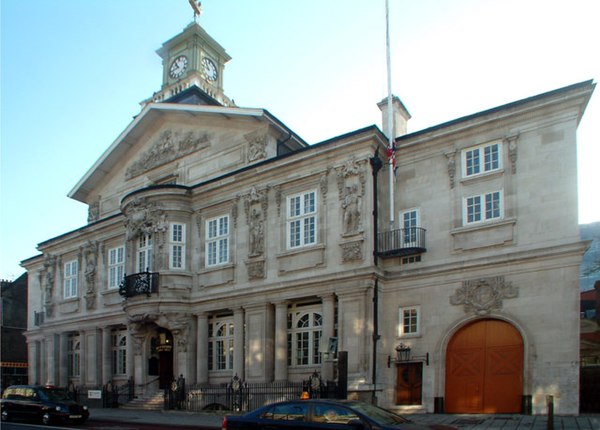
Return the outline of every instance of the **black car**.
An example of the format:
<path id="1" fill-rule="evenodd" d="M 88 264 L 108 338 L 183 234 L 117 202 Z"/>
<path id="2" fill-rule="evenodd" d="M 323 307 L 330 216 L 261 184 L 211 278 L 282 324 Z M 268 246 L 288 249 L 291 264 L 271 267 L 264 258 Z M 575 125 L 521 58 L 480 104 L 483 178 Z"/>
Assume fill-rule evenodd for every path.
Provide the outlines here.
<path id="1" fill-rule="evenodd" d="M 245 429 L 272 429 L 318 429 L 341 430 L 345 429 L 418 430 L 452 430 L 452 427 L 439 425 L 425 426 L 414 423 L 405 418 L 381 408 L 369 404 L 356 401 L 332 400 L 317 400 L 313 399 L 282 402 L 270 404 L 243 415 L 228 415 L 223 418 L 222 430 Z"/>
<path id="2" fill-rule="evenodd" d="M 74 401 L 66 390 L 60 388 L 49 386 L 23 385 L 15 385 L 7 388 L 4 392 L 1 401 L 1 417 L 2 421 L 8 421 L 14 419 L 31 420 L 40 422 L 46 425 L 56 422 L 71 423 L 83 423 L 89 418 L 89 412 L 87 406 L 83 406 Z"/>

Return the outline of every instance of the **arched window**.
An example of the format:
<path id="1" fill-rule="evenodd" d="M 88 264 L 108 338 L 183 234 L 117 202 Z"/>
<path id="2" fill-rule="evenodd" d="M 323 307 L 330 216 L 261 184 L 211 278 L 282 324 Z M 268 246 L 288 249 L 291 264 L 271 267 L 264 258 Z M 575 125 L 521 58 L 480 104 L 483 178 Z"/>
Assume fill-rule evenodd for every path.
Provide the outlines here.
<path id="1" fill-rule="evenodd" d="M 127 357 L 127 331 L 122 329 L 116 329 L 112 331 L 112 369 L 113 375 L 126 375 L 127 365 L 126 367 Z"/>
<path id="2" fill-rule="evenodd" d="M 218 320 L 214 319 L 209 325 L 209 344 L 208 348 L 209 356 L 208 364 L 209 370 L 229 370 L 233 369 L 234 331 L 234 327 L 233 320 L 229 319 L 222 319 Z"/>
<path id="3" fill-rule="evenodd" d="M 288 365 L 293 366 L 307 366 L 321 364 L 321 358 L 319 352 L 319 347 L 322 334 L 322 315 L 315 310 L 306 308 L 302 309 L 294 308 L 288 314 Z"/>
<path id="4" fill-rule="evenodd" d="M 77 334 L 68 336 L 68 347 L 67 345 L 68 353 L 68 375 L 71 377 L 80 377 L 80 336 Z"/>

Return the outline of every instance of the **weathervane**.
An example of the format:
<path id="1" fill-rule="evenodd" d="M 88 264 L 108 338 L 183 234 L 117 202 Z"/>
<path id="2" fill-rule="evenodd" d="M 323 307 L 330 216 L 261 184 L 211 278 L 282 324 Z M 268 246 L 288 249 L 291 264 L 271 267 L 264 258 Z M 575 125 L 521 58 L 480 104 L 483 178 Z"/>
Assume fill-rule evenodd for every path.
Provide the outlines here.
<path id="1" fill-rule="evenodd" d="M 197 17 L 201 15 L 202 11 L 201 6 L 201 1 L 188 0 L 194 12 L 194 19 L 195 23 L 197 21 Z"/>

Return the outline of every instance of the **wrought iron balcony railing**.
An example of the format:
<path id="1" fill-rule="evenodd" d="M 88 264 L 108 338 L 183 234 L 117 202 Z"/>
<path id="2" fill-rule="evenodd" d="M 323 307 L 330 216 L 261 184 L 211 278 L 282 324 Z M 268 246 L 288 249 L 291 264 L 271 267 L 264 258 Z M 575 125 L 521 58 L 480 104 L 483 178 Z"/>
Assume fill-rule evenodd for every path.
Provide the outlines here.
<path id="1" fill-rule="evenodd" d="M 426 229 L 419 227 L 413 227 L 406 229 L 399 229 L 378 233 L 377 254 L 382 257 L 392 257 L 416 255 L 426 252 L 425 237 L 426 239 Z"/>
<path id="2" fill-rule="evenodd" d="M 157 293 L 159 284 L 159 273 L 155 272 L 143 272 L 124 276 L 124 277 L 119 288 L 119 294 L 126 298 L 138 295 L 145 294 L 149 297 L 153 293 Z"/>

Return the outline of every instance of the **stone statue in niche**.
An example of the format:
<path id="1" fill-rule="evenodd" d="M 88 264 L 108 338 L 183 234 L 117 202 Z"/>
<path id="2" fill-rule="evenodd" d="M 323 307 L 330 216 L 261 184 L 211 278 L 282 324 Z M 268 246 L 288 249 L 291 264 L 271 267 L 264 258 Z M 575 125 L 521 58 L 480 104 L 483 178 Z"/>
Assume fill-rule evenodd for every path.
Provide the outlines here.
<path id="1" fill-rule="evenodd" d="M 362 199 L 359 193 L 358 186 L 357 184 L 353 184 L 346 187 L 342 203 L 343 215 L 343 222 L 344 234 L 352 234 L 360 232 L 362 230 L 361 221 L 361 215 Z"/>
<path id="2" fill-rule="evenodd" d="M 256 256 L 261 255 L 264 251 L 264 223 L 262 219 L 262 214 L 257 208 L 253 208 L 250 215 L 249 226 L 250 238 L 249 242 L 250 256 Z"/>
<path id="3" fill-rule="evenodd" d="M 56 257 L 46 253 L 44 263 L 44 269 L 45 273 L 44 280 L 45 302 L 50 304 L 52 298 L 52 294 L 54 286 L 55 273 L 55 269 L 57 261 Z"/>
<path id="4" fill-rule="evenodd" d="M 96 271 L 98 252 L 98 245 L 96 242 L 88 241 L 81 249 L 84 258 L 85 264 L 84 274 L 87 286 L 87 293 L 93 293 L 95 290 L 95 281 Z"/>

